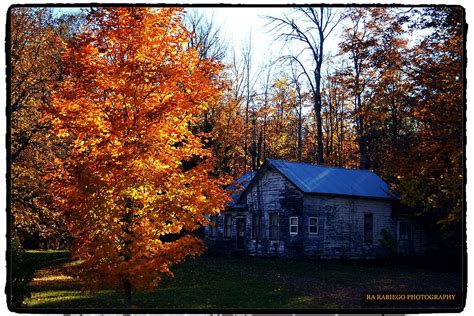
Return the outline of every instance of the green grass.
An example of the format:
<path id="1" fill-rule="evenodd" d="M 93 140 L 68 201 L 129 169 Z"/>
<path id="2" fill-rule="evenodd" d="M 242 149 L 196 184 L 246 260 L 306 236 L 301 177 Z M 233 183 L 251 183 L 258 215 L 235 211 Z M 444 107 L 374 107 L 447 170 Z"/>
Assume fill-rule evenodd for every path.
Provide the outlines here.
<path id="1" fill-rule="evenodd" d="M 28 261 L 34 269 L 39 269 L 50 266 L 61 264 L 69 261 L 70 257 L 70 252 L 66 250 L 27 250 L 26 252 Z"/>
<path id="2" fill-rule="evenodd" d="M 173 269 L 175 278 L 165 278 L 156 290 L 150 292 L 133 294 L 133 305 L 137 308 L 171 309 L 176 308 L 208 309 L 237 308 L 291 308 L 320 308 L 329 309 L 362 307 L 362 293 L 379 291 L 390 292 L 460 292 L 462 288 L 462 278 L 460 272 L 418 268 L 407 266 L 376 266 L 351 263 L 324 262 L 305 259 L 269 259 L 245 257 L 203 257 L 195 260 L 189 260 Z M 39 279 L 32 283 L 33 295 L 26 303 L 33 308 L 122 308 L 122 294 L 109 290 L 104 290 L 94 293 L 80 292 L 80 283 L 73 280 L 56 279 L 68 257 L 67 253 L 52 253 L 30 252 L 33 259 L 43 267 L 50 263 L 53 268 L 40 270 Z M 38 283 L 42 275 L 44 280 Z"/>

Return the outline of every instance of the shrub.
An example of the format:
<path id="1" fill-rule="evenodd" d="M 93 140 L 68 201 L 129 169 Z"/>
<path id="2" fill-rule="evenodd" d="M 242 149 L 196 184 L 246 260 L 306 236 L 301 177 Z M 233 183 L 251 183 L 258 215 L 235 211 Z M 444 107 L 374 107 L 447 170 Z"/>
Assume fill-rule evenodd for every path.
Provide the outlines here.
<path id="1" fill-rule="evenodd" d="M 382 229 L 380 234 L 381 234 L 382 239 L 379 240 L 382 247 L 387 253 L 389 256 L 393 256 L 396 252 L 397 248 L 397 242 L 396 238 L 389 233 L 386 229 Z"/>
<path id="2" fill-rule="evenodd" d="M 17 239 L 13 238 L 11 242 L 11 298 L 11 307 L 24 307 L 24 299 L 31 297 L 31 291 L 28 284 L 30 283 L 33 277 L 35 271 L 34 267 L 28 260 L 27 255 L 25 251 L 20 245 Z"/>

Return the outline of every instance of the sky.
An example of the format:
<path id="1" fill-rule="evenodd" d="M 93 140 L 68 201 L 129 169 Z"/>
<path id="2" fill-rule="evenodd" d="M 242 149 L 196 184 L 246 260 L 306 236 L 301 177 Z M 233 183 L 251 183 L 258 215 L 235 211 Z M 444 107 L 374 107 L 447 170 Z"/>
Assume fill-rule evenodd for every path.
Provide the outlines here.
<path id="1" fill-rule="evenodd" d="M 264 64 L 281 56 L 288 53 L 289 49 L 301 51 L 302 46 L 297 43 L 293 42 L 290 47 L 283 47 L 283 42 L 276 39 L 276 34 L 271 32 L 271 26 L 267 26 L 268 20 L 264 17 L 268 16 L 281 17 L 291 12 L 292 7 L 195 7 L 187 7 L 185 10 L 189 13 L 192 11 L 196 11 L 209 19 L 213 19 L 216 26 L 220 27 L 220 33 L 223 39 L 227 44 L 228 48 L 226 61 L 229 62 L 232 55 L 232 50 L 234 50 L 238 59 L 243 48 L 251 38 L 252 64 L 252 72 L 254 77 L 258 76 L 259 71 Z M 337 52 L 337 28 L 325 43 L 325 56 Z M 62 8 L 57 10 L 58 14 L 62 13 L 77 13 L 81 9 L 75 8 Z M 323 65 L 323 73 L 326 72 Z"/>
<path id="2" fill-rule="evenodd" d="M 283 18 L 285 15 L 295 17 L 297 22 L 298 14 L 294 14 L 294 8 L 290 7 L 206 7 L 202 8 L 187 8 L 186 11 L 196 11 L 204 16 L 209 20 L 212 18 L 215 25 L 221 27 L 220 31 L 222 36 L 228 44 L 227 58 L 223 62 L 229 65 L 232 64 L 233 49 L 237 59 L 241 58 L 243 49 L 251 38 L 251 44 L 252 59 L 251 68 L 251 83 L 254 93 L 262 93 L 267 71 L 263 68 L 271 63 L 277 61 L 279 57 L 287 55 L 295 55 L 303 50 L 305 47 L 303 43 L 296 41 L 292 41 L 286 44 L 281 39 L 277 39 L 278 33 L 272 30 L 275 25 L 269 25 L 270 20 L 267 17 L 276 17 Z M 338 37 L 341 24 L 330 35 L 326 40 L 324 44 L 324 58 L 337 53 L 339 40 Z M 273 64 L 271 68 L 271 75 L 275 78 L 285 75 L 291 76 L 288 63 L 281 62 Z M 325 75 L 328 69 L 331 69 L 334 65 L 324 61 L 321 71 Z M 300 57 L 309 72 L 313 63 L 312 61 L 304 62 L 305 59 Z M 343 11 L 338 8 L 332 8 L 333 11 Z M 304 112 L 309 112 L 311 108 L 307 107 Z"/>
<path id="3" fill-rule="evenodd" d="M 277 56 L 281 45 L 274 43 L 274 36 L 269 32 L 269 28 L 264 25 L 269 21 L 264 18 L 266 16 L 282 16 L 283 12 L 287 12 L 290 8 L 229 8 L 221 7 L 217 8 L 191 8 L 188 10 L 195 10 L 205 15 L 209 18 L 213 17 L 217 25 L 221 26 L 221 31 L 223 35 L 229 42 L 229 47 L 234 47 L 238 53 L 251 34 L 252 44 L 253 58 L 257 64 L 262 64 L 260 63 L 273 54 Z"/>
<path id="4" fill-rule="evenodd" d="M 258 72 L 259 67 L 263 65 L 270 60 L 274 60 L 280 56 L 287 54 L 288 49 L 296 50 L 298 43 L 292 43 L 291 47 L 283 47 L 283 43 L 276 39 L 276 35 L 271 32 L 271 26 L 266 25 L 269 21 L 265 16 L 281 17 L 291 12 L 292 7 L 254 7 L 250 8 L 232 7 L 212 7 L 208 8 L 190 8 L 187 10 L 196 10 L 209 18 L 213 17 L 217 26 L 221 26 L 221 31 L 223 36 L 228 42 L 230 48 L 234 48 L 237 55 L 241 51 L 244 44 L 251 38 L 252 48 L 252 58 L 255 72 Z M 325 42 L 326 56 L 337 51 L 336 32 Z"/>

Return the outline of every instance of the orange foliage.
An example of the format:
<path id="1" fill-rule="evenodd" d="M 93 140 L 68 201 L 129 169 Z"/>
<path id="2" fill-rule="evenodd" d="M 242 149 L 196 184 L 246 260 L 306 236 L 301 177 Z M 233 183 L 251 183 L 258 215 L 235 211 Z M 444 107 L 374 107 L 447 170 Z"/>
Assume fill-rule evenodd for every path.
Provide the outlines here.
<path id="1" fill-rule="evenodd" d="M 75 241 L 73 255 L 81 263 L 73 269 L 75 274 L 85 279 L 88 288 L 92 289 L 104 286 L 116 287 L 127 282 L 136 290 L 152 289 L 158 284 L 163 273 L 171 274 L 170 266 L 188 257 L 203 253 L 204 244 L 191 232 L 208 223 L 207 215 L 216 215 L 228 199 L 221 182 L 208 176 L 213 166 L 210 150 L 203 147 L 203 134 L 195 135 L 192 131 L 202 113 L 219 101 L 223 90 L 223 84 L 217 79 L 222 65 L 207 59 L 199 59 L 197 50 L 188 46 L 189 34 L 181 23 L 183 10 L 172 8 L 157 9 L 145 8 L 98 8 L 88 16 L 88 29 L 70 43 L 62 58 L 68 74 L 54 93 L 51 111 L 54 126 L 53 132 L 69 144 L 68 150 L 54 162 L 55 172 L 48 179 L 54 183 L 56 201 L 63 209 Z"/>
<path id="2" fill-rule="evenodd" d="M 47 162 L 53 159 L 56 142 L 48 133 L 48 122 L 44 122 L 42 109 L 49 105 L 52 86 L 60 80 L 61 74 L 60 54 L 63 47 L 62 38 L 69 35 L 77 18 L 73 17 L 59 18 L 55 17 L 51 9 L 45 8 L 38 8 L 16 7 L 10 11 L 11 26 L 10 33 L 10 45 L 9 49 L 11 70 L 10 77 L 10 101 L 8 109 L 11 116 L 11 144 L 10 151 L 11 173 L 11 199 L 12 233 L 23 243 L 37 242 L 40 246 L 53 248 L 66 246 L 68 238 L 61 214 L 47 205 L 48 194 L 41 177 L 47 172 Z"/>

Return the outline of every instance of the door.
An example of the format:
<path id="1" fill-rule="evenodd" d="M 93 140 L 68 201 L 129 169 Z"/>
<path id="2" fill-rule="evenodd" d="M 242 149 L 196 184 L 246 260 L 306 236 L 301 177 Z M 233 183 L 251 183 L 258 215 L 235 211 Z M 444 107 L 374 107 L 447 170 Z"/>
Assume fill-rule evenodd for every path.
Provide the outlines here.
<path id="1" fill-rule="evenodd" d="M 245 227 L 246 223 L 245 218 L 237 218 L 237 249 L 242 250 L 246 249 L 245 248 Z"/>

